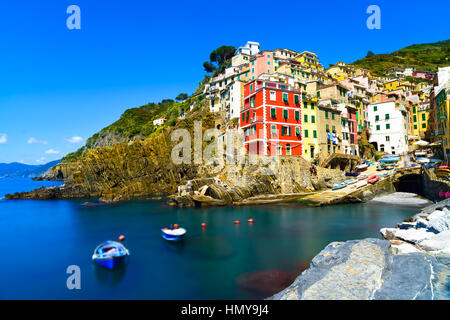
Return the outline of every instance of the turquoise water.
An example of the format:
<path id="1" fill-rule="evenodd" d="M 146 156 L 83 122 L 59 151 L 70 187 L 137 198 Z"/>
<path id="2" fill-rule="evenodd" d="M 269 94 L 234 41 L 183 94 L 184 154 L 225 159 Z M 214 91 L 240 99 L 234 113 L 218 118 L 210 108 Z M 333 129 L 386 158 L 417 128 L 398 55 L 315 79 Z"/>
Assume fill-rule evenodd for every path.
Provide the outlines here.
<path id="1" fill-rule="evenodd" d="M 82 206 L 83 200 L 64 200 L 44 201 L 24 200 L 12 201 L 0 200 L 0 229 L 2 258 L 0 264 L 0 299 L 257 299 L 266 297 L 270 292 L 245 288 L 236 280 L 245 273 L 278 269 L 285 271 L 294 271 L 299 262 L 310 260 L 330 242 L 379 236 L 380 227 L 394 226 L 398 222 L 416 213 L 418 209 L 366 204 L 341 205 L 317 208 L 309 208 L 296 205 L 277 205 L 253 207 L 194 209 L 176 209 L 166 206 L 163 201 L 139 201 L 110 205 Z M 125 245 L 130 251 L 131 255 L 126 265 L 112 272 L 100 268 L 92 263 L 91 256 L 96 246 L 106 240 L 115 240 L 121 233 L 126 236 Z M 30 190 L 44 185 L 48 186 L 56 183 L 36 182 L 26 179 L 0 179 L 0 198 L 7 192 Z M 171 244 L 163 240 L 160 234 L 160 228 L 176 222 L 188 230 L 187 238 L 183 244 Z M 81 269 L 81 290 L 68 290 L 66 286 L 66 268 L 70 265 L 78 265 Z M 246 221 L 250 218 L 256 219 L 252 226 Z M 208 223 L 204 231 L 200 226 L 202 222 Z M 241 220 L 241 225 L 234 225 L 233 220 Z"/>

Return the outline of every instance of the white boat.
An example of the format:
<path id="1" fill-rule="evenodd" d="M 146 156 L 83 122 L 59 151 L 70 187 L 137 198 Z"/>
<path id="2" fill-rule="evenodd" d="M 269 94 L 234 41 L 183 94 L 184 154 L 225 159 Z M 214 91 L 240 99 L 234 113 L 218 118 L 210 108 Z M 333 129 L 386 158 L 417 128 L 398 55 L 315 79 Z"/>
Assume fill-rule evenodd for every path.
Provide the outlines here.
<path id="1" fill-rule="evenodd" d="M 368 175 L 366 174 L 360 174 L 357 178 L 357 180 L 364 180 L 368 178 Z"/>
<path id="2" fill-rule="evenodd" d="M 356 166 L 356 167 L 355 169 L 359 171 L 362 171 L 367 169 L 368 167 L 368 165 L 367 164 L 364 164 L 360 165 Z"/>
<path id="3" fill-rule="evenodd" d="M 363 180 L 356 183 L 357 184 L 352 185 L 352 189 L 353 188 L 357 189 L 366 185 L 367 185 L 368 182 L 365 180 Z"/>
<path id="4" fill-rule="evenodd" d="M 183 240 L 186 233 L 186 229 L 182 228 L 174 227 L 176 228 L 165 228 L 161 229 L 163 238 L 168 241 L 178 241 Z"/>

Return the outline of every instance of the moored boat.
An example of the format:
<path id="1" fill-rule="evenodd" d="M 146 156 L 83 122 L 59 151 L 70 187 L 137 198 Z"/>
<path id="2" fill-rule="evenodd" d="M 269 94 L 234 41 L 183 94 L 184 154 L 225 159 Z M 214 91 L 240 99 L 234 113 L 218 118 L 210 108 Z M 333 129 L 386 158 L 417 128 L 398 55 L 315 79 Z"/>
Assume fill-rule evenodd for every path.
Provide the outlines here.
<path id="1" fill-rule="evenodd" d="M 356 176 L 360 175 L 360 171 L 356 171 L 352 172 L 345 172 L 345 176 L 352 176 L 356 177 Z"/>
<path id="2" fill-rule="evenodd" d="M 358 176 L 357 179 L 358 180 L 364 180 L 368 178 L 368 175 L 366 174 L 362 174 Z"/>
<path id="3" fill-rule="evenodd" d="M 105 268 L 112 270 L 121 263 L 122 263 L 125 258 L 129 255 L 129 251 L 120 243 L 113 241 L 106 241 L 98 246 L 95 250 L 92 259 L 99 265 Z"/>
<path id="4" fill-rule="evenodd" d="M 379 182 L 380 177 L 377 175 L 373 175 L 367 179 L 367 182 L 370 184 L 375 184 L 378 180 Z"/>
<path id="5" fill-rule="evenodd" d="M 174 225 L 174 227 L 169 228 L 165 228 L 161 229 L 163 238 L 168 241 L 179 241 L 183 240 L 186 233 L 186 229 L 182 228 L 180 228 L 176 225 Z"/>
<path id="6" fill-rule="evenodd" d="M 341 183 L 333 185 L 332 190 L 337 190 L 345 187 L 348 185 L 344 182 L 342 183 Z"/>
<path id="7" fill-rule="evenodd" d="M 364 171 L 367 170 L 368 166 L 367 164 L 364 164 L 356 166 L 356 170 L 360 171 Z"/>
<path id="8" fill-rule="evenodd" d="M 367 185 L 367 181 L 366 180 L 363 180 L 359 181 L 353 185 L 352 184 L 352 188 L 358 189 L 359 188 Z"/>
<path id="9" fill-rule="evenodd" d="M 356 179 L 349 179 L 343 182 L 346 183 L 348 185 L 355 183 L 359 180 Z"/>

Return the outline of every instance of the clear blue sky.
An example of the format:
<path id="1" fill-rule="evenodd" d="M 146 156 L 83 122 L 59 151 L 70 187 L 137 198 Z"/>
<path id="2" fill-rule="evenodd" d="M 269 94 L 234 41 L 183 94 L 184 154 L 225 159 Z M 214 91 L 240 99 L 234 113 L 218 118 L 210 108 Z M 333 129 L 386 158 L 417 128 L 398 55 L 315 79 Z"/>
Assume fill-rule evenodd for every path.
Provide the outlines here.
<path id="1" fill-rule="evenodd" d="M 288 48 L 299 51 L 308 50 L 317 53 L 321 62 L 325 67 L 340 60 L 350 62 L 365 56 L 368 50 L 378 53 L 388 53 L 414 43 L 433 42 L 450 38 L 448 13 L 450 8 L 448 1 L 381 1 L 377 0 L 331 1 L 230 1 L 70 0 L 38 0 L 30 1 L 17 0 L 0 3 L 0 162 L 22 161 L 32 164 L 54 160 L 79 148 L 83 144 L 68 142 L 74 137 L 86 138 L 118 119 L 125 109 L 165 98 L 173 98 L 180 92 L 192 93 L 204 75 L 202 64 L 208 58 L 211 51 L 222 45 L 241 46 L 248 40 L 261 42 L 262 49 Z M 66 9 L 71 3 L 81 7 L 81 30 L 68 30 L 66 26 Z M 368 30 L 366 8 L 373 3 L 381 7 L 381 30 Z"/>

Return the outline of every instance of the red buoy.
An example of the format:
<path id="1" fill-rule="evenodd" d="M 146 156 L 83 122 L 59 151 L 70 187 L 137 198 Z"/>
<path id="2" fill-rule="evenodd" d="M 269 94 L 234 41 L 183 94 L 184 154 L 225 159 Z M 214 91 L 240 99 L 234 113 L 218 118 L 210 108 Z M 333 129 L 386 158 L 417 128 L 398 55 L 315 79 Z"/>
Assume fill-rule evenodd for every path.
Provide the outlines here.
<path id="1" fill-rule="evenodd" d="M 121 241 L 125 240 L 125 236 L 124 235 L 120 235 L 118 238 L 119 241 Z"/>
<path id="2" fill-rule="evenodd" d="M 253 223 L 254 221 L 254 219 L 248 219 L 249 224 L 250 223 Z"/>
<path id="3" fill-rule="evenodd" d="M 236 224 L 237 224 L 241 223 L 237 220 L 233 222 Z"/>
<path id="4" fill-rule="evenodd" d="M 206 223 L 201 223 L 202 228 L 205 228 L 206 227 Z"/>
<path id="5" fill-rule="evenodd" d="M 178 224 L 174 224 L 173 228 L 174 226 L 174 229 L 176 229 L 180 226 Z"/>

